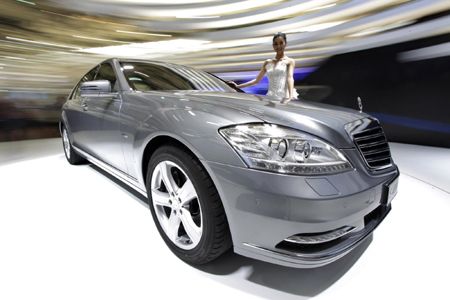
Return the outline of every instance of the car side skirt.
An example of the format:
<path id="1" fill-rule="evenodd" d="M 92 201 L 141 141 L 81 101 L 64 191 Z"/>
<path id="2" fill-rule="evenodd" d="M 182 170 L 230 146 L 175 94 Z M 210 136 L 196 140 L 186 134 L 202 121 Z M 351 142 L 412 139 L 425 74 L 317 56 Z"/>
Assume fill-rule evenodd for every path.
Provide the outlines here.
<path id="1" fill-rule="evenodd" d="M 87 159 L 88 161 L 97 166 L 111 175 L 115 177 L 147 198 L 147 192 L 143 189 L 138 186 L 138 180 L 128 175 L 113 167 L 83 150 L 73 144 L 73 147 L 77 153 Z"/>

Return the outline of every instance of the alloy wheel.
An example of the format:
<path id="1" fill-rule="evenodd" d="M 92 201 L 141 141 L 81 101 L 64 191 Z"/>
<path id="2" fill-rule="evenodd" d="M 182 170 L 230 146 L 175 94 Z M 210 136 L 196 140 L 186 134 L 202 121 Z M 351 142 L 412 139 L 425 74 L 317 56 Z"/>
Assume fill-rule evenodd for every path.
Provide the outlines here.
<path id="1" fill-rule="evenodd" d="M 151 194 L 153 206 L 159 223 L 170 241 L 183 250 L 189 250 L 195 248 L 199 243 L 202 236 L 203 227 L 201 206 L 195 189 L 192 182 L 186 174 L 178 165 L 171 161 L 163 161 L 158 164 L 154 170 L 151 181 Z"/>

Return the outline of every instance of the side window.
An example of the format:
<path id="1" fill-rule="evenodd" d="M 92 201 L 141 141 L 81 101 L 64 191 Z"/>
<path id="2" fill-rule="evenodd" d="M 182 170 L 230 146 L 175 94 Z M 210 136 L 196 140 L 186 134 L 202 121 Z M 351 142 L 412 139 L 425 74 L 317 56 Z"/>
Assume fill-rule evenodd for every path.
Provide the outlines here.
<path id="1" fill-rule="evenodd" d="M 112 65 L 108 63 L 103 63 L 105 64 L 102 64 L 99 70 L 95 79 L 96 80 L 106 80 L 110 81 L 111 85 L 111 91 L 118 91 L 118 85 L 116 85 L 116 83 L 117 79 L 114 71 Z"/>
<path id="2" fill-rule="evenodd" d="M 73 98 L 79 97 L 79 89 L 81 85 L 82 82 L 91 81 L 93 81 L 97 72 L 99 68 L 99 66 L 96 66 L 86 74 L 83 77 L 77 85 L 71 95 L 70 99 L 75 99 Z"/>
<path id="3" fill-rule="evenodd" d="M 165 67 L 146 63 L 140 64 L 132 64 L 134 65 L 124 63 L 123 68 L 129 83 L 133 87 L 137 90 L 143 91 L 148 90 L 192 90 L 193 88 L 191 84 L 183 77 L 171 70 Z"/>

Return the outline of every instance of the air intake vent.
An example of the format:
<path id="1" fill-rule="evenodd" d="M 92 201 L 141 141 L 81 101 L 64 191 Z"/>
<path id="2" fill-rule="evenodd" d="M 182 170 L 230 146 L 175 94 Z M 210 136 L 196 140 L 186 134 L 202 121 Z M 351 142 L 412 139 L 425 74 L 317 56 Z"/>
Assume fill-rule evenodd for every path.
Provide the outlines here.
<path id="1" fill-rule="evenodd" d="M 380 169 L 388 167 L 392 164 L 390 151 L 388 143 L 384 133 L 381 127 L 378 127 L 370 129 L 364 131 L 353 134 L 354 141 L 365 161 L 368 166 L 373 169 Z"/>

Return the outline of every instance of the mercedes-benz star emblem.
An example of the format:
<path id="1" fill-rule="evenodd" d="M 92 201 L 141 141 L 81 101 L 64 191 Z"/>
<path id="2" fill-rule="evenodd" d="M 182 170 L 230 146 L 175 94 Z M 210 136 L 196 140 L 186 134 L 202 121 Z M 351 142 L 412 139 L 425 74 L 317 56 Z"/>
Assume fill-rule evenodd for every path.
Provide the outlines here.
<path id="1" fill-rule="evenodd" d="M 362 101 L 360 97 L 357 98 L 359 109 L 360 109 L 360 113 L 362 113 L 363 108 Z"/>

